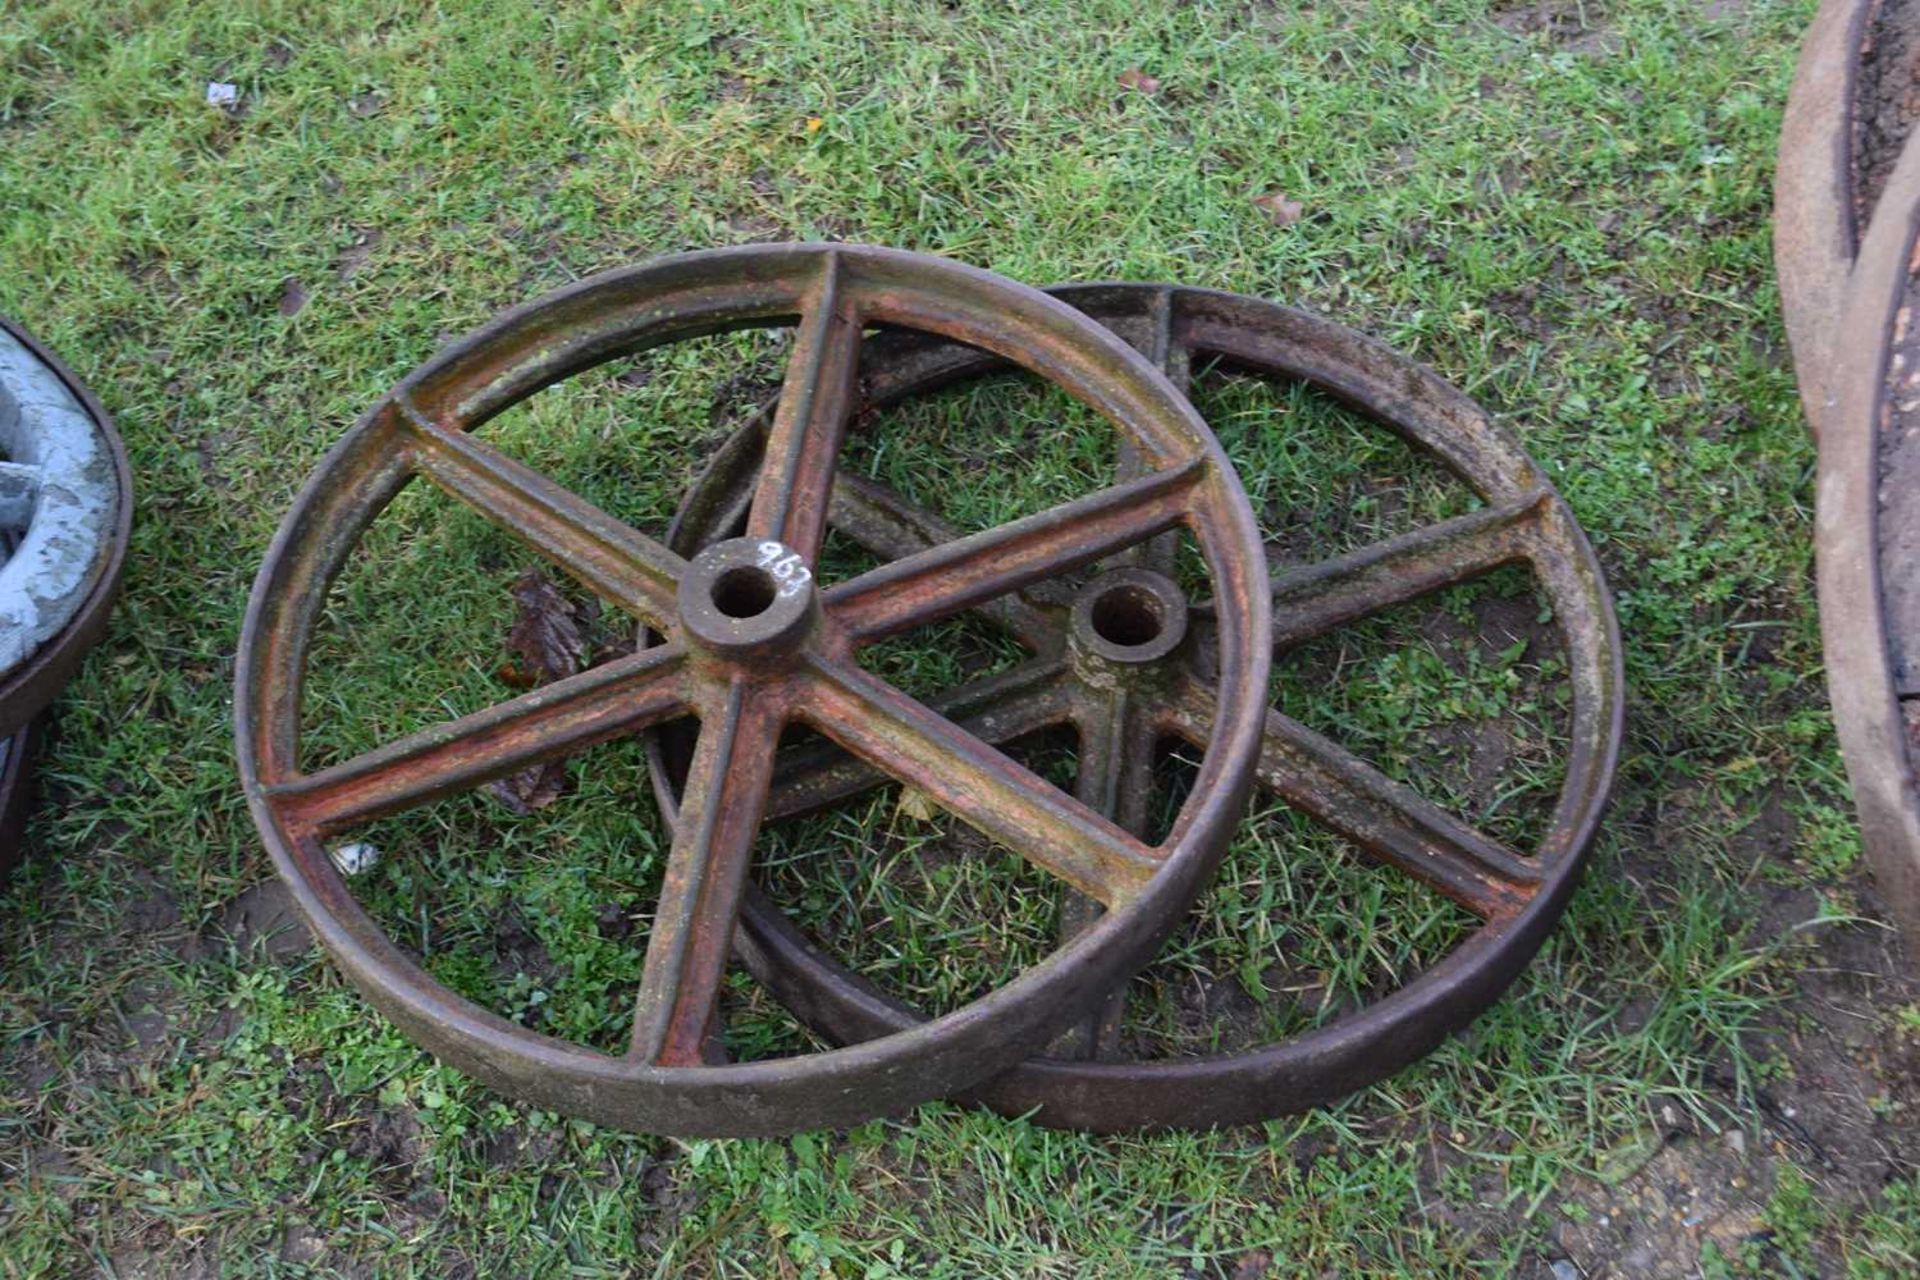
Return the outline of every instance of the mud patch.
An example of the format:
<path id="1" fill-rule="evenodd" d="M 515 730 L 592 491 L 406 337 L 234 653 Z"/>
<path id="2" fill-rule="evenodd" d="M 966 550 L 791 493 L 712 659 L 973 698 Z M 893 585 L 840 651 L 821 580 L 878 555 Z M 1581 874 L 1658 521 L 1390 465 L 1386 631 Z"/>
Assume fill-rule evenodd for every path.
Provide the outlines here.
<path id="1" fill-rule="evenodd" d="M 1527 2 L 1495 5 L 1491 19 L 1497 27 L 1516 35 L 1543 36 L 1555 47 L 1578 55 L 1603 56 L 1620 51 L 1622 40 L 1606 17 L 1606 6 L 1587 0 L 1538 0 Z"/>
<path id="2" fill-rule="evenodd" d="M 1549 1234 L 1550 1249 L 1533 1273 L 1624 1280 L 1700 1274 L 1716 1256 L 1743 1274 L 1843 1274 L 1829 1241 L 1809 1239 L 1784 1206 L 1795 1192 L 1830 1211 L 1864 1211 L 1887 1184 L 1920 1168 L 1920 1140 L 1908 1119 L 1920 1097 L 1920 1040 L 1894 1012 L 1912 1006 L 1920 990 L 1897 934 L 1884 927 L 1823 917 L 1821 899 L 1805 890 L 1779 890 L 1761 907 L 1753 942 L 1778 945 L 1789 959 L 1798 996 L 1756 1028 L 1750 1041 L 1763 1082 L 1742 1088 L 1730 1067 L 1713 1068 L 1702 1083 L 1732 1114 L 1753 1117 L 1752 1128 L 1701 1129 L 1664 1107 L 1657 1125 L 1595 1156 L 1598 1176 L 1570 1184 L 1556 1203 L 1563 1219 Z M 1871 886 L 1863 879 L 1853 886 L 1873 911 Z"/>
<path id="3" fill-rule="evenodd" d="M 143 870 L 135 870 L 129 878 L 138 891 L 127 903 L 122 918 L 123 927 L 131 934 L 153 934 L 175 929 L 182 919 L 176 896 L 152 874 Z"/>
<path id="4" fill-rule="evenodd" d="M 1674 1138 L 1635 1173 L 1612 1187 L 1594 1181 L 1578 1189 L 1572 1198 L 1585 1220 L 1560 1227 L 1555 1240 L 1582 1277 L 1642 1280 L 1697 1274 L 1702 1254 L 1710 1245 L 1724 1256 L 1736 1256 L 1746 1245 L 1764 1240 L 1766 1198 L 1772 1184 L 1772 1169 L 1747 1151 L 1744 1137 L 1736 1130 L 1717 1138 L 1685 1135 Z"/>
<path id="5" fill-rule="evenodd" d="M 291 892 L 277 879 L 256 884 L 229 901 L 213 928 L 216 941 L 223 941 L 243 956 L 259 948 L 271 959 L 284 962 L 307 952 L 312 947 L 312 938 L 293 903 Z"/>
<path id="6" fill-rule="evenodd" d="M 111 1255 L 109 1274 L 122 1280 L 213 1280 L 221 1273 L 216 1262 L 197 1251 L 183 1255 L 168 1248 L 172 1233 L 165 1234 L 151 1249 L 144 1241 L 115 1250 Z M 162 1232 L 149 1232 L 148 1235 L 162 1235 Z"/>

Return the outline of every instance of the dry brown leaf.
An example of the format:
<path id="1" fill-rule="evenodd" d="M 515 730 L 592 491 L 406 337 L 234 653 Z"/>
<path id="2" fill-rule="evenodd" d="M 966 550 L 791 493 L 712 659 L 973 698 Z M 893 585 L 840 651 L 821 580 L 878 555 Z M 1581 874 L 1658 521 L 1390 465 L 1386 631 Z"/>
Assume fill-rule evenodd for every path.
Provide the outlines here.
<path id="1" fill-rule="evenodd" d="M 517 605 L 516 619 L 508 638 L 508 648 L 518 659 L 528 685 L 537 686 L 574 675 L 586 665 L 587 650 L 575 608 L 539 569 L 529 569 L 516 580 L 511 591 Z"/>
<path id="2" fill-rule="evenodd" d="M 1272 1254 L 1268 1249 L 1259 1248 L 1243 1253 L 1237 1261 L 1231 1276 L 1231 1280 L 1265 1280 L 1271 1273 Z"/>
<path id="3" fill-rule="evenodd" d="M 1304 211 L 1302 204 L 1288 198 L 1284 191 L 1276 190 L 1253 198 L 1252 203 L 1264 212 L 1276 226 L 1285 227 L 1299 220 Z"/>
<path id="4" fill-rule="evenodd" d="M 1125 70 L 1118 76 L 1118 83 L 1124 88 L 1136 91 L 1149 96 L 1157 93 L 1161 87 L 1161 81 L 1136 67 Z"/>
<path id="5" fill-rule="evenodd" d="M 558 799 L 565 789 L 568 774 L 563 762 L 553 761 L 533 766 L 488 784 L 488 793 L 515 814 L 525 815 L 546 807 Z"/>
<path id="6" fill-rule="evenodd" d="M 499 674 L 506 683 L 519 687 L 535 687 L 571 676 L 586 667 L 587 647 L 576 608 L 538 569 L 530 569 L 517 578 L 511 590 L 518 610 L 506 643 L 515 660 L 503 666 Z M 535 765 L 490 783 L 487 791 L 513 813 L 526 814 L 548 806 L 563 793 L 568 776 L 563 761 Z"/>
<path id="7" fill-rule="evenodd" d="M 927 823 L 934 821 L 938 814 L 938 808 L 930 797 L 925 793 L 909 786 L 903 786 L 900 791 L 896 808 L 899 815 L 918 822 Z"/>

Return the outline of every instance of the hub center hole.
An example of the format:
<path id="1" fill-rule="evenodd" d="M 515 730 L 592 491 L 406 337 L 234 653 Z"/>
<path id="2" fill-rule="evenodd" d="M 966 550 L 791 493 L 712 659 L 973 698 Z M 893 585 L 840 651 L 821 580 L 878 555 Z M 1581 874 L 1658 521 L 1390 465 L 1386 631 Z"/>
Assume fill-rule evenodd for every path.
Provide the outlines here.
<path id="1" fill-rule="evenodd" d="M 764 612 L 775 601 L 776 587 L 772 575 L 760 568 L 744 565 L 730 568 L 718 576 L 713 585 L 712 598 L 715 608 L 725 616 L 737 619 L 752 618 Z"/>
<path id="2" fill-rule="evenodd" d="M 1118 646 L 1135 647 L 1149 643 L 1159 636 L 1165 624 L 1164 605 L 1154 594 L 1138 586 L 1126 585 L 1116 587 L 1100 595 L 1093 604 L 1090 619 L 1093 630 L 1103 639 Z"/>

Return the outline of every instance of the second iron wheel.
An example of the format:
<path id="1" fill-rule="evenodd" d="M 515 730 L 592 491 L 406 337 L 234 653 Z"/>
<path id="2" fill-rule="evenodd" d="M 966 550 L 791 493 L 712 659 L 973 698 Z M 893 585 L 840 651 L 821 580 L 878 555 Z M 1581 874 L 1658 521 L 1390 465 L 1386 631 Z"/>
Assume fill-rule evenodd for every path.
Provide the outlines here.
<path id="1" fill-rule="evenodd" d="M 1282 804 L 1461 906 L 1479 922 L 1442 959 L 1389 994 L 1297 1035 L 1235 1052 L 1135 1059 L 1120 1050 L 1118 998 L 1051 1048 L 967 1095 L 997 1110 L 1058 1126 L 1102 1131 L 1247 1122 L 1336 1100 L 1411 1063 L 1494 1002 L 1526 965 L 1563 910 L 1606 802 L 1619 745 L 1623 700 L 1618 630 L 1598 565 L 1570 510 L 1512 435 L 1441 378 L 1373 341 L 1321 318 L 1254 298 L 1175 286 L 1086 285 L 1049 290 L 1128 339 L 1184 390 L 1195 370 L 1234 372 L 1323 392 L 1400 438 L 1472 490 L 1476 509 L 1370 544 L 1273 572 L 1276 677 L 1285 679 L 1287 653 L 1343 626 L 1510 565 L 1529 571 L 1563 644 L 1569 710 L 1561 784 L 1531 850 L 1522 851 L 1435 805 L 1330 738 L 1275 710 L 1268 712 L 1259 781 Z M 1031 652 L 1030 660 L 952 692 L 936 705 L 975 732 L 1004 743 L 1060 726 L 1075 737 L 1080 797 L 1134 831 L 1148 823 L 1155 743 L 1203 740 L 1215 709 L 1203 647 L 1189 643 L 1209 626 L 1210 604 L 1186 591 L 1173 548 L 1164 539 L 1101 564 L 1063 593 L 1051 587 L 998 601 L 983 614 Z M 900 1031 L 923 1016 L 907 1002 L 836 964 L 759 891 L 748 893 L 738 944 L 751 969 L 804 1021 L 843 1043 Z M 882 559 L 917 554 L 955 535 L 940 517 L 879 483 L 841 472 L 829 508 L 832 529 Z M 1003 361 L 971 348 L 894 334 L 876 342 L 864 412 L 870 415 L 958 381 L 1008 370 Z M 725 535 L 740 518 L 764 433 L 764 413 L 725 442 L 685 502 L 669 540 L 684 553 Z M 798 815 L 859 795 L 882 779 L 826 745 L 782 757 L 769 813 Z M 670 806 L 680 752 L 669 737 L 654 752 L 656 793 Z M 1098 910 L 1070 895 L 1060 908 L 1062 934 L 1083 926 Z"/>

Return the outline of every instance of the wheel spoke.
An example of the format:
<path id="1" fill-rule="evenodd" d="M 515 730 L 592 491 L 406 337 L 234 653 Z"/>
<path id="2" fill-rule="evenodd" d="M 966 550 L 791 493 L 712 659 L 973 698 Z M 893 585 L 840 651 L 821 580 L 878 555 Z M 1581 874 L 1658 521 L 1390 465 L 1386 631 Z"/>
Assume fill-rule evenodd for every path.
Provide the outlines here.
<path id="1" fill-rule="evenodd" d="M 861 318 L 849 291 L 843 287 L 838 255 L 827 254 L 823 276 L 801 318 L 775 416 L 764 451 L 763 469 L 748 519 L 747 536 L 783 542 L 812 566 L 825 531 L 828 504 L 841 444 L 856 391 L 861 337 Z"/>
<path id="2" fill-rule="evenodd" d="M 1131 898 L 1160 866 L 1156 851 L 945 718 L 849 663 L 820 663 L 800 713 L 815 729 L 896 779 L 919 790 L 962 821 L 1110 907 Z"/>
<path id="3" fill-rule="evenodd" d="M 966 684 L 928 701 L 928 706 L 969 734 L 997 746 L 1065 723 L 1072 714 L 1061 661 L 1042 658 Z M 828 741 L 784 751 L 776 758 L 773 792 L 767 807 L 768 820 L 797 817 L 844 801 L 891 781 L 888 774 Z M 669 772 L 666 783 L 654 786 L 673 819 L 672 797 L 683 785 Z M 657 754 L 650 758 L 650 766 L 672 768 Z"/>
<path id="4" fill-rule="evenodd" d="M 718 997 L 730 950 L 753 843 L 759 828 L 783 716 L 769 698 L 751 698 L 745 677 L 735 677 L 702 723 L 682 803 L 647 950 L 633 1025 L 630 1057 L 653 1065 L 686 1066 L 706 1061 L 710 1031 L 716 1020 Z"/>
<path id="5" fill-rule="evenodd" d="M 1076 794 L 1082 802 L 1136 835 L 1144 835 L 1149 819 L 1152 755 L 1157 736 L 1154 729 L 1155 709 L 1153 698 L 1123 688 L 1112 691 L 1104 708 L 1082 717 Z"/>
<path id="6" fill-rule="evenodd" d="M 288 820 L 321 831 L 334 830 L 470 789 L 536 764 L 580 751 L 596 743 L 633 733 L 684 708 L 683 653 L 675 646 L 663 646 L 603 664 L 481 711 L 408 736 L 327 769 L 265 787 L 265 795 Z"/>
<path id="7" fill-rule="evenodd" d="M 1070 710 L 1062 678 L 1063 667 L 1056 661 L 1037 660 L 947 691 L 927 705 L 970 735 L 995 746 L 1065 723 Z M 769 806 L 769 817 L 786 818 L 811 812 L 889 782 L 887 773 L 831 744 L 823 743 L 781 755 L 776 765 L 774 794 Z"/>
<path id="8" fill-rule="evenodd" d="M 825 603 L 855 644 L 867 643 L 975 606 L 1037 581 L 1097 561 L 1177 523 L 1188 509 L 1196 483 L 1205 472 L 1203 461 L 1195 459 L 884 565 L 826 592 Z"/>
<path id="9" fill-rule="evenodd" d="M 1135 347 L 1165 375 L 1183 397 L 1188 394 L 1190 378 L 1190 353 L 1177 330 L 1173 290 L 1161 289 L 1154 294 L 1146 329 L 1132 340 Z M 1178 543 L 1172 534 L 1161 534 L 1131 549 L 1122 557 L 1126 562 L 1169 576 L 1174 572 Z M 1147 467 L 1135 441 L 1123 432 L 1118 449 L 1117 470 L 1120 480 L 1131 479 L 1145 473 Z"/>
<path id="10" fill-rule="evenodd" d="M 910 504 L 892 489 L 873 481 L 844 472 L 836 479 L 830 511 L 831 523 L 861 546 L 889 561 L 900 560 L 961 539 L 961 534 L 936 516 Z M 979 610 L 1037 653 L 1058 652 L 1063 637 L 1057 621 L 1042 607 L 1017 591 L 980 602 Z"/>
<path id="11" fill-rule="evenodd" d="M 1296 645 L 1339 626 L 1526 557 L 1531 533 L 1551 497 L 1544 488 L 1515 501 L 1492 506 L 1376 543 L 1326 561 L 1277 574 L 1273 579 L 1274 603 L 1273 629 L 1276 649 Z"/>
<path id="12" fill-rule="evenodd" d="M 686 564 L 680 557 L 467 432 L 432 422 L 403 397 L 399 401 L 413 436 L 411 449 L 416 469 L 453 496 L 515 535 L 616 607 L 663 630 L 674 616 L 677 581 Z"/>
<path id="13" fill-rule="evenodd" d="M 1152 784 L 1152 755 L 1157 739 L 1154 709 L 1125 687 L 1113 690 L 1103 707 L 1081 718 L 1076 793 L 1081 802 L 1136 835 L 1144 836 L 1147 826 Z M 1127 992 L 1126 984 L 1116 986 L 1086 1019 L 1063 1032 L 1049 1047 L 1048 1056 L 1071 1059 L 1109 1058 L 1117 1051 Z M 1097 901 L 1075 890 L 1068 890 L 1062 901 L 1059 934 L 1063 944 L 1096 922 L 1104 912 Z"/>
<path id="14" fill-rule="evenodd" d="M 1259 780 L 1289 806 L 1346 838 L 1380 860 L 1401 868 L 1482 918 L 1491 921 L 1513 916 L 1528 902 L 1542 876 L 1537 864 L 1451 815 L 1330 740 L 1277 712 L 1269 712 L 1258 768 Z M 1215 712 L 1212 692 L 1195 682 L 1184 682 L 1170 706 L 1173 729 L 1193 744 L 1206 744 Z"/>

